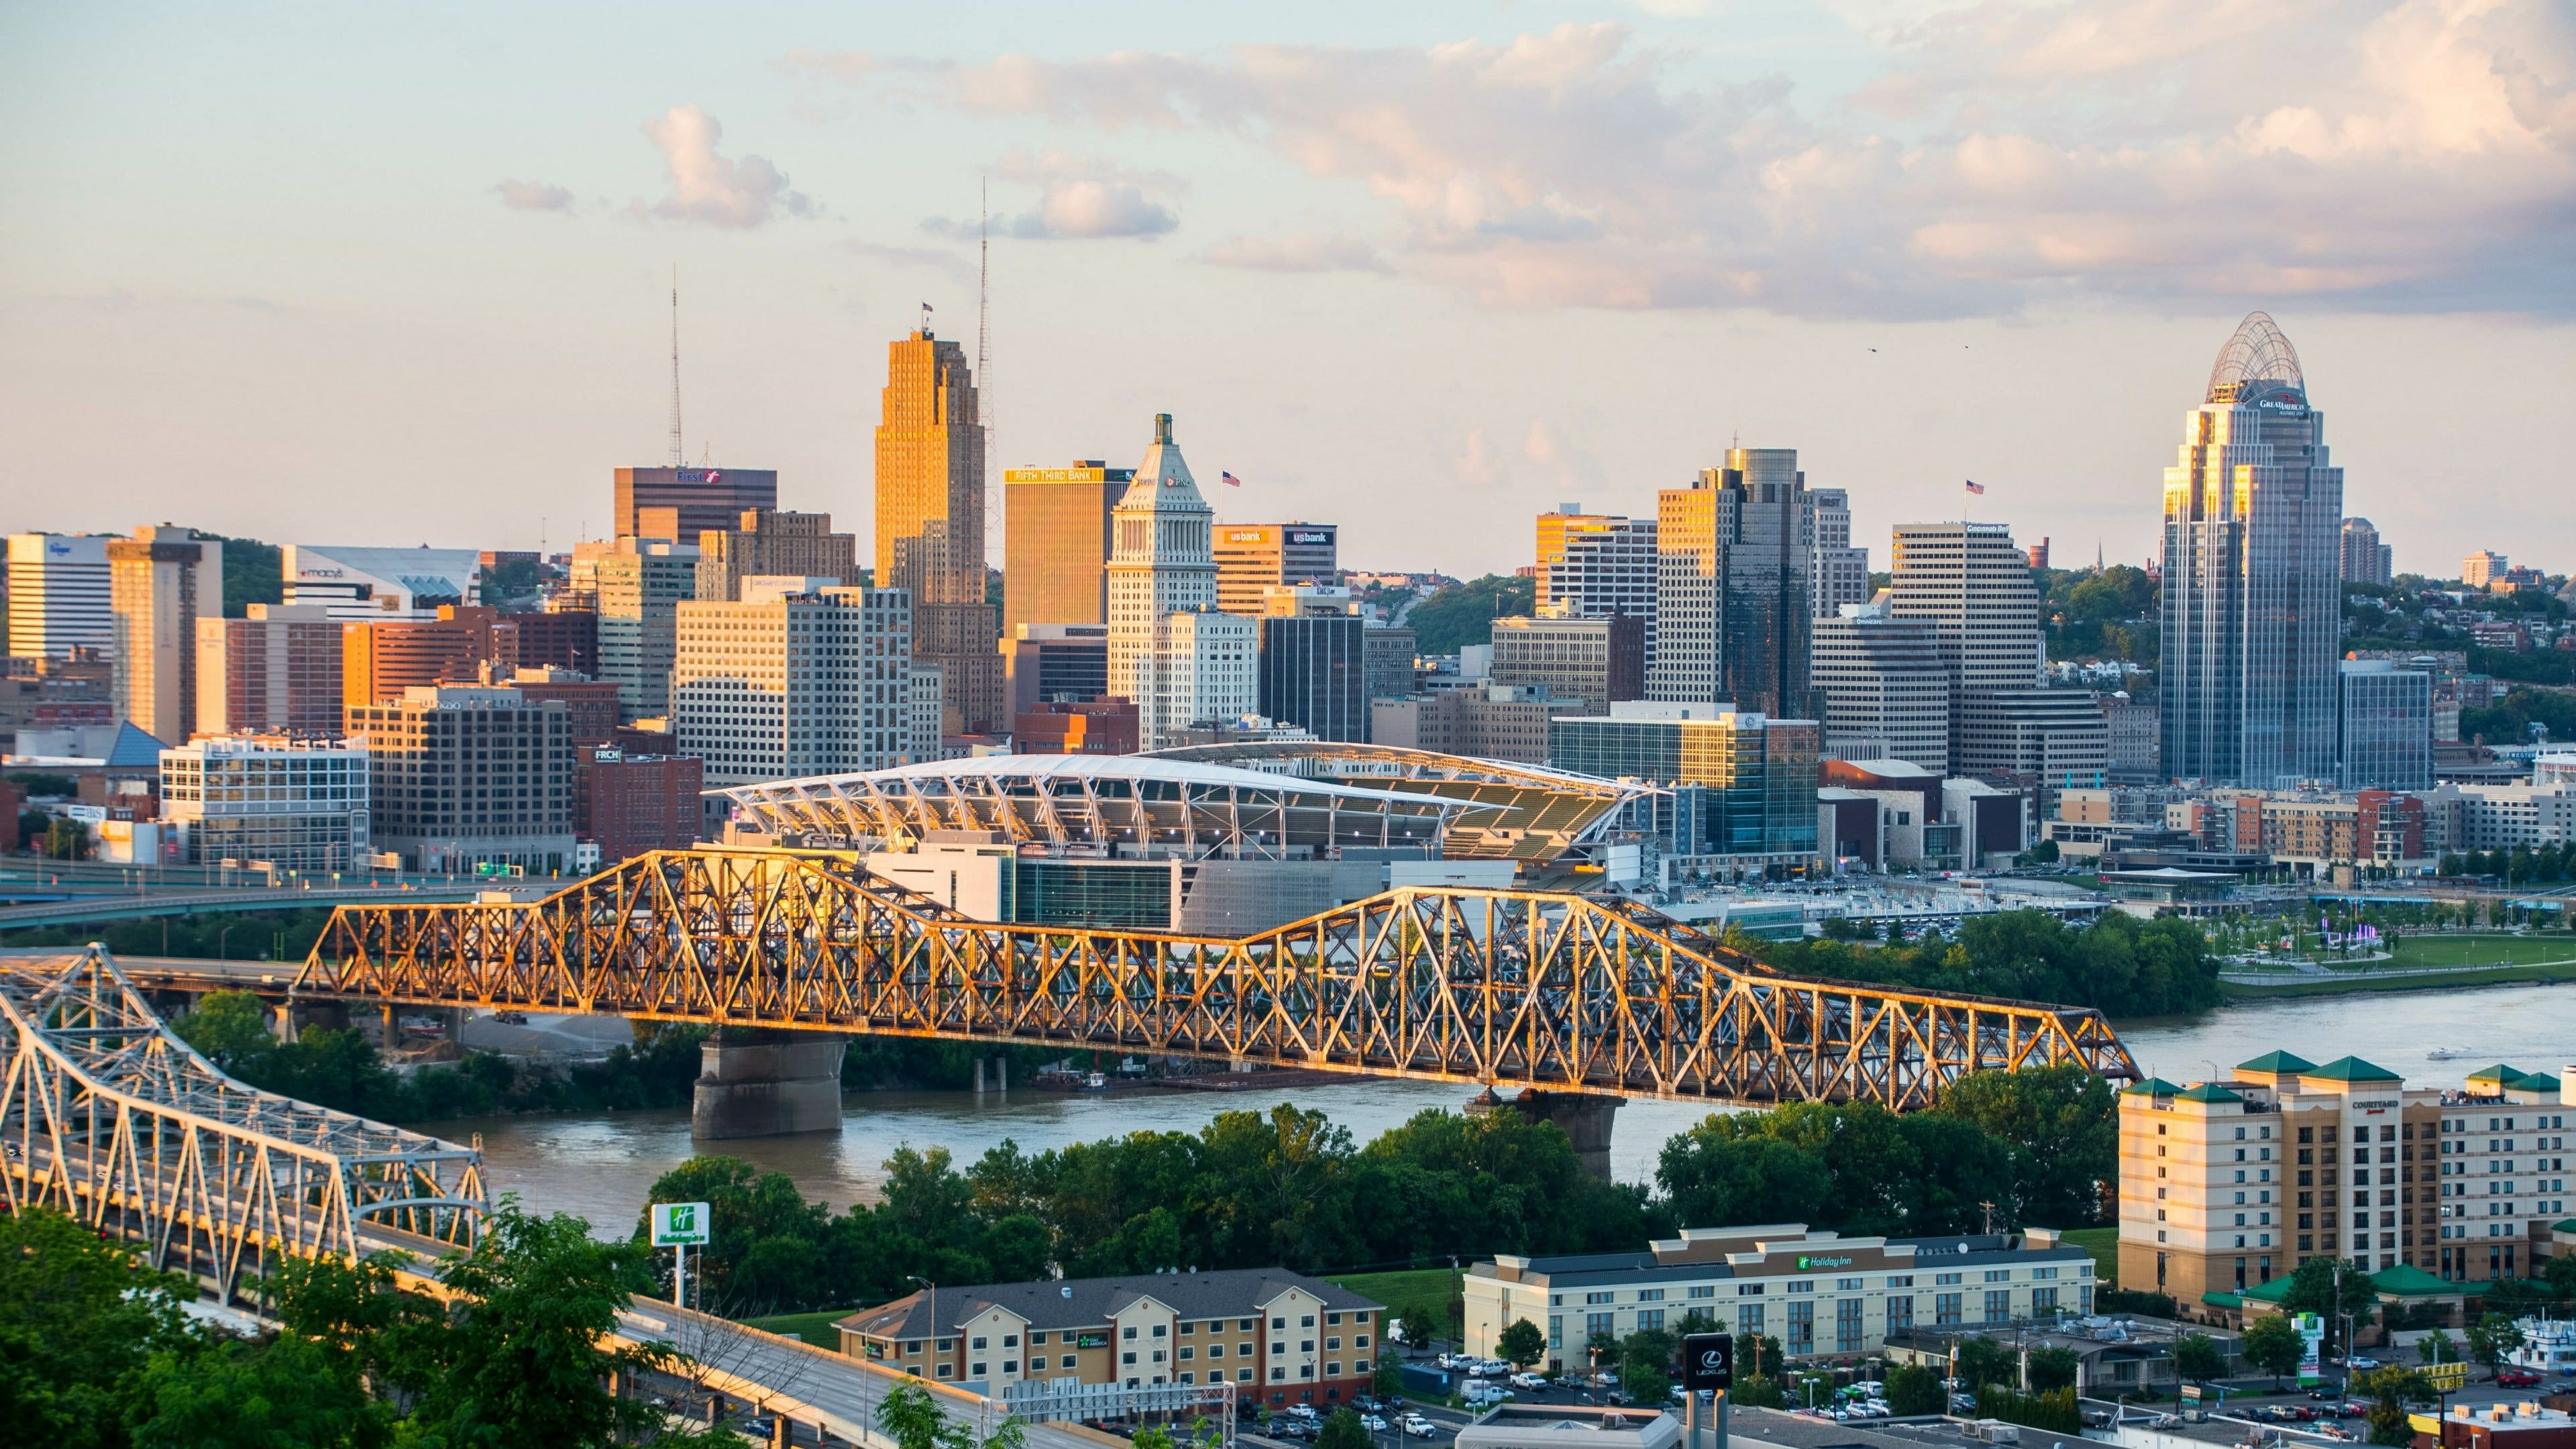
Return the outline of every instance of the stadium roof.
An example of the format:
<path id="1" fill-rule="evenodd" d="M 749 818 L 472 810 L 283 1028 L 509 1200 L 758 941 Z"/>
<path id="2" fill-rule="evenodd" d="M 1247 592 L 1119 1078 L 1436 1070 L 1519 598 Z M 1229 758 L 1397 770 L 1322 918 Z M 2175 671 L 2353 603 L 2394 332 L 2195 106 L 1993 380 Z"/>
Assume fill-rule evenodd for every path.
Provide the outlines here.
<path id="1" fill-rule="evenodd" d="M 1013 754 L 920 763 L 883 770 L 730 787 L 720 790 L 772 834 L 905 844 L 937 831 L 984 832 L 1023 846 L 1135 857 L 1310 858 L 1338 848 L 1438 850 L 1451 821 L 1463 811 L 1491 812 L 1500 806 L 1403 790 L 1379 789 L 1158 756 L 1085 756 Z"/>

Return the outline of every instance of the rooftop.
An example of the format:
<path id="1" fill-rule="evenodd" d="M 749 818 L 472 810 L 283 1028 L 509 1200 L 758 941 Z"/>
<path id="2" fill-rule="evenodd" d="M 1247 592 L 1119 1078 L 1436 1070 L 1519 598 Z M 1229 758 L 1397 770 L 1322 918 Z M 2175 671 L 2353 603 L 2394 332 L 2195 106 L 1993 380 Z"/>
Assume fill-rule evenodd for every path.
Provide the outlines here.
<path id="1" fill-rule="evenodd" d="M 1101 1325 L 1140 1300 L 1153 1300 L 1187 1321 L 1239 1316 L 1262 1307 L 1290 1290 L 1301 1290 L 1321 1301 L 1326 1310 L 1377 1312 L 1384 1306 L 1339 1286 L 1281 1269 L 1245 1269 L 937 1288 L 935 1321 L 930 1289 L 836 1320 L 836 1327 L 867 1336 L 898 1339 L 935 1337 L 996 1306 L 1041 1331 Z"/>

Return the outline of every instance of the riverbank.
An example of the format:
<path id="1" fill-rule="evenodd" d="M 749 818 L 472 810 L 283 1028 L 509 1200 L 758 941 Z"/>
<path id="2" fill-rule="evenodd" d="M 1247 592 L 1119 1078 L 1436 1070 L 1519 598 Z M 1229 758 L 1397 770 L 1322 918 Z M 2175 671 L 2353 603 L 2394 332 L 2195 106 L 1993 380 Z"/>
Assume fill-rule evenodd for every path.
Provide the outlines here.
<path id="1" fill-rule="evenodd" d="M 2221 990 L 2231 999 L 2256 1000 L 2378 992 L 2407 992 L 2508 985 L 2540 985 L 2576 981 L 2576 960 L 2516 966 L 2440 968 L 2369 972 L 2335 972 L 2317 976 L 2287 974 L 2269 981 L 2222 977 Z"/>

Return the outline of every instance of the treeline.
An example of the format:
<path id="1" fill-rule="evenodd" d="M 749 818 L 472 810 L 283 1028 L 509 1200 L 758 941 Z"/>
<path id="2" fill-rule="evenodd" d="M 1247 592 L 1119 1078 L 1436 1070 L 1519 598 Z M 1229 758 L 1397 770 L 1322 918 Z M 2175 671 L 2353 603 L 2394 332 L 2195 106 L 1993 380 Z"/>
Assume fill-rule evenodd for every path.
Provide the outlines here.
<path id="1" fill-rule="evenodd" d="M 2508 849 L 2447 854 L 2441 858 L 2438 869 L 2440 876 L 2495 876 L 2511 884 L 2563 882 L 2576 874 L 2576 842 L 2545 844 L 2537 848 L 2523 843 Z"/>
<path id="2" fill-rule="evenodd" d="M 176 915 L 131 920 L 26 928 L 0 934 L 0 944 L 12 948 L 76 948 L 99 940 L 116 956 L 167 956 L 203 959 L 266 960 L 300 964 L 320 938 L 333 912 L 327 906 L 299 910 Z"/>
<path id="3" fill-rule="evenodd" d="M 910 1291 L 913 1277 L 949 1284 L 1277 1265 L 1310 1272 L 1413 1266 L 1493 1256 L 1633 1249 L 1682 1227 L 1796 1220 L 1857 1235 L 1976 1232 L 1991 1201 L 1998 1225 L 2080 1226 L 2097 1221 L 2115 1160 L 2115 1099 L 2108 1083 L 2072 1068 L 1973 1076 L 1950 1087 L 1935 1110 L 1901 1116 L 1869 1104 L 1800 1105 L 1766 1113 L 1715 1115 L 1666 1144 L 1652 1190 L 1587 1177 L 1562 1130 L 1506 1112 L 1472 1116 L 1429 1110 L 1361 1147 L 1322 1114 L 1283 1104 L 1265 1113 L 1225 1111 L 1198 1133 L 1147 1132 L 1030 1155 L 1006 1141 L 961 1170 L 944 1149 L 900 1149 L 887 1163 L 881 1202 L 835 1213 L 803 1198 L 791 1179 L 725 1156 L 692 1159 L 653 1184 L 650 1202 L 709 1201 L 716 1237 L 699 1259 L 711 1306 L 740 1315 L 878 1302 Z M 1394 1310 L 1446 1316 L 1446 1305 L 1389 1304 Z"/>
<path id="4" fill-rule="evenodd" d="M 280 1043 L 270 1035 L 265 1005 L 249 993 L 221 992 L 206 996 L 195 1009 L 171 1022 L 174 1031 L 228 1073 L 252 1086 L 382 1121 L 427 1121 L 525 1111 L 592 1111 L 687 1105 L 699 1070 L 703 1027 L 666 1025 L 595 1063 L 571 1063 L 558 1071 L 527 1067 L 499 1055 L 471 1054 L 458 1063 L 405 1074 L 386 1068 L 375 1044 L 355 1029 L 308 1026 L 296 1042 Z"/>
<path id="5" fill-rule="evenodd" d="M 1535 584 L 1534 578 L 1487 575 L 1467 582 L 1441 588 L 1416 604 L 1405 620 L 1416 631 L 1418 652 L 1425 656 L 1455 654 L 1463 646 L 1490 642 L 1494 618 L 1526 615 L 1534 608 Z"/>
<path id="6" fill-rule="evenodd" d="M 2178 918 L 2148 921 L 2113 911 L 2078 929 L 2046 912 L 2027 910 L 1969 918 L 1953 938 L 1930 932 L 1913 943 L 1864 941 L 1851 922 L 1828 921 L 1824 939 L 1777 942 L 1743 940 L 1736 943 L 1782 972 L 1949 993 L 1973 994 L 2091 1007 L 2113 1017 L 2164 1015 L 2205 1009 L 2219 1005 L 2218 963 L 2200 929 Z"/>
<path id="7" fill-rule="evenodd" d="M 899 1149 L 887 1163 L 881 1202 L 836 1214 L 803 1199 L 789 1178 L 725 1157 L 695 1158 L 655 1182 L 649 1201 L 709 1201 L 716 1239 L 700 1257 L 709 1303 L 739 1314 L 881 1301 L 911 1291 L 911 1277 L 956 1284 L 1036 1279 L 1058 1270 L 1069 1277 L 1280 1265 L 1303 1271 L 1413 1265 L 1505 1253 L 1550 1253 L 1636 1246 L 1669 1226 L 1642 1188 L 1589 1178 L 1561 1129 L 1504 1111 L 1475 1117 L 1429 1110 L 1361 1147 L 1322 1114 L 1282 1104 L 1267 1112 L 1223 1111 L 1199 1132 L 1141 1132 L 1030 1155 L 1006 1141 L 961 1170 L 945 1149 Z"/>

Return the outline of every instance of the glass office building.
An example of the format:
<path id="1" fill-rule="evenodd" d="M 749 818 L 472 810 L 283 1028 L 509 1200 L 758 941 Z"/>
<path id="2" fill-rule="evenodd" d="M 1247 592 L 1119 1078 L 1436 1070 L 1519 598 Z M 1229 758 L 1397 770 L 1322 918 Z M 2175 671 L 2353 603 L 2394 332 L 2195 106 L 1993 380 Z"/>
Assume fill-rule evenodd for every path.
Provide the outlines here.
<path id="1" fill-rule="evenodd" d="M 1651 817 L 1652 834 L 1665 856 L 1690 858 L 1684 869 L 1725 874 L 1775 874 L 1806 869 L 1818 852 L 1817 768 L 1822 729 L 1817 721 L 1776 719 L 1719 706 L 1645 705 L 1617 706 L 1609 716 L 1559 719 L 1551 723 L 1550 766 L 1580 774 L 1653 783 L 1670 791 L 1641 801 L 1631 809 Z"/>

